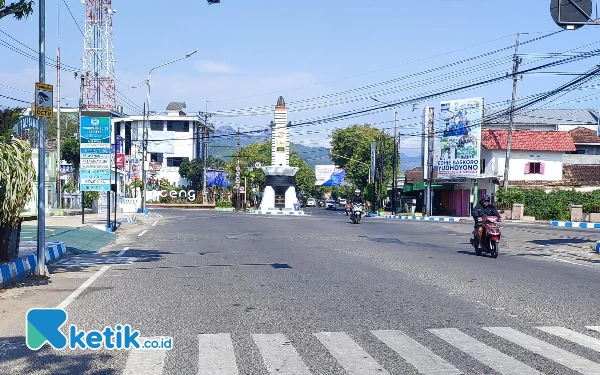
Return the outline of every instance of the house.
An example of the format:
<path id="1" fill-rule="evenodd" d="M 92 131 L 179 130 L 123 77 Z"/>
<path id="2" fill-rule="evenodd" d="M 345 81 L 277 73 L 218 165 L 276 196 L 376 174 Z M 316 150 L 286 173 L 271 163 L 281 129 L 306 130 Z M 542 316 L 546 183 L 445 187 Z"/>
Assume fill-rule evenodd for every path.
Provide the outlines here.
<path id="1" fill-rule="evenodd" d="M 547 187 L 555 185 L 563 185 L 563 164 L 566 152 L 576 152 L 576 147 L 571 133 L 562 131 L 549 131 L 515 130 L 513 134 L 508 178 L 510 186 L 515 187 L 523 186 L 532 187 Z M 508 130 L 491 130 L 482 130 L 481 169 L 481 176 L 478 182 L 479 189 L 488 192 L 494 192 L 497 185 L 493 179 L 498 179 L 499 186 L 503 184 L 503 180 L 508 140 Z"/>
<path id="2" fill-rule="evenodd" d="M 568 131 L 580 127 L 597 130 L 598 126 L 598 111 L 585 109 L 536 109 L 523 110 L 516 113 L 513 118 L 514 130 L 521 130 L 550 131 Z M 484 121 L 483 128 L 492 130 L 503 129 L 508 129 L 509 125 L 509 117 L 505 109 L 486 109 L 484 112 Z"/>
<path id="3" fill-rule="evenodd" d="M 188 114 L 184 112 L 186 104 L 182 102 L 170 102 L 165 112 L 151 113 L 147 125 L 147 155 L 144 166 L 147 172 L 147 180 L 160 180 L 165 178 L 172 184 L 178 186 L 186 185 L 187 181 L 179 176 L 179 166 L 185 158 L 190 160 L 201 157 L 202 153 L 201 146 L 202 136 L 207 130 L 199 119 L 197 114 Z M 114 120 L 113 124 L 116 134 L 121 136 L 124 141 L 124 152 L 128 160 L 142 160 L 142 144 L 145 119 L 143 115 L 136 115 Z M 128 163 L 126 169 L 131 168 L 132 163 Z"/>
<path id="4" fill-rule="evenodd" d="M 586 165 L 593 164 L 600 164 L 600 137 L 598 137 L 597 130 L 584 127 L 578 127 L 569 131 L 573 138 L 576 147 L 576 151 L 566 153 L 564 162 L 568 164 L 582 164 Z"/>

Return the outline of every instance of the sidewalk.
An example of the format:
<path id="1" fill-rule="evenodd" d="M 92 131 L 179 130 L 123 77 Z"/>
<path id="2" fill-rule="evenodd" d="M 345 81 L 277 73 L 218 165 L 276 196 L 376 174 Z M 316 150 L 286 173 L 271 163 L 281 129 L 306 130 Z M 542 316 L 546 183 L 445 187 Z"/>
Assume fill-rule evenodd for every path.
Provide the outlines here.
<path id="1" fill-rule="evenodd" d="M 83 223 L 81 215 L 71 216 L 46 216 L 45 238 L 46 242 L 46 264 L 56 261 L 68 253 L 75 255 L 89 253 L 94 253 L 114 243 L 116 239 L 116 234 L 106 229 L 106 214 L 86 214 Z M 0 263 L 0 287 L 7 287 L 15 281 L 27 278 L 35 269 L 37 262 L 37 219 L 22 222 L 21 239 L 19 250 L 19 257 L 9 262 Z M 117 228 L 124 222 L 133 222 L 136 217 L 131 214 L 117 214 Z M 112 215 L 111 220 L 115 220 Z"/>

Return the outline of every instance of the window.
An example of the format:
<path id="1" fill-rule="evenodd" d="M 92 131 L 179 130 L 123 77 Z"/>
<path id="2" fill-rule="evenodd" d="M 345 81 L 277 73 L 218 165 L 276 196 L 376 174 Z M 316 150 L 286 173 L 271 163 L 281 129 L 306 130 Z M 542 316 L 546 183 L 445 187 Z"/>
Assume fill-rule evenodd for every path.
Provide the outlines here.
<path id="1" fill-rule="evenodd" d="M 163 153 L 151 153 L 150 155 L 150 159 L 151 163 L 153 161 L 158 163 L 162 165 L 163 163 Z"/>
<path id="2" fill-rule="evenodd" d="M 578 149 L 580 150 L 566 152 L 566 154 L 586 154 L 585 149 Z"/>
<path id="3" fill-rule="evenodd" d="M 163 121 L 153 120 L 155 121 L 150 121 L 150 130 L 155 131 L 164 131 L 164 125 Z"/>
<path id="4" fill-rule="evenodd" d="M 184 160 L 188 159 L 189 158 L 181 157 L 168 157 L 167 160 L 167 166 L 170 167 L 179 167 L 183 161 Z"/>
<path id="5" fill-rule="evenodd" d="M 189 132 L 189 122 L 187 121 L 167 121 L 167 131 L 182 132 Z"/>
<path id="6" fill-rule="evenodd" d="M 544 163 L 538 162 L 531 162 L 525 164 L 525 174 L 544 174 Z"/>

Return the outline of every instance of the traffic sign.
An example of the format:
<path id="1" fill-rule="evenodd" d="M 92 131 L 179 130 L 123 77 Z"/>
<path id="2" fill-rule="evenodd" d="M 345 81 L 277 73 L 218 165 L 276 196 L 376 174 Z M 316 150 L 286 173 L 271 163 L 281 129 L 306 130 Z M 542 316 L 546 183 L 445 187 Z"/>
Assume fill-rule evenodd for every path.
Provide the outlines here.
<path id="1" fill-rule="evenodd" d="M 236 172 L 240 172 L 240 168 L 241 169 L 239 165 L 237 166 L 236 167 Z"/>
<path id="2" fill-rule="evenodd" d="M 35 82 L 35 93 L 34 112 L 34 116 L 47 119 L 52 119 L 53 115 L 53 85 L 43 83 Z"/>
<path id="3" fill-rule="evenodd" d="M 596 23 L 592 20 L 593 4 L 592 0 L 551 0 L 550 8 L 551 16 L 556 24 L 566 30 L 575 30 L 580 28 L 585 25 Z"/>
<path id="4" fill-rule="evenodd" d="M 255 162 L 254 166 L 256 167 L 254 168 L 260 168 L 262 167 L 262 163 L 258 162 Z"/>

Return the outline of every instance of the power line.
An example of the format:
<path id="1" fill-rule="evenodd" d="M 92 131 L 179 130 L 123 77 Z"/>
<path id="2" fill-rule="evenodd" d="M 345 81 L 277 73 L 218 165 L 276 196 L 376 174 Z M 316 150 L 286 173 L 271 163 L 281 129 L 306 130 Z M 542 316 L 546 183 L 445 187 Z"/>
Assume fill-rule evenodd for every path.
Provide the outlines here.
<path id="1" fill-rule="evenodd" d="M 31 104 L 31 102 L 23 100 L 18 99 L 11 97 L 0 94 L 0 97 L 2 97 L 6 98 L 10 100 L 21 102 L 29 104 Z"/>

